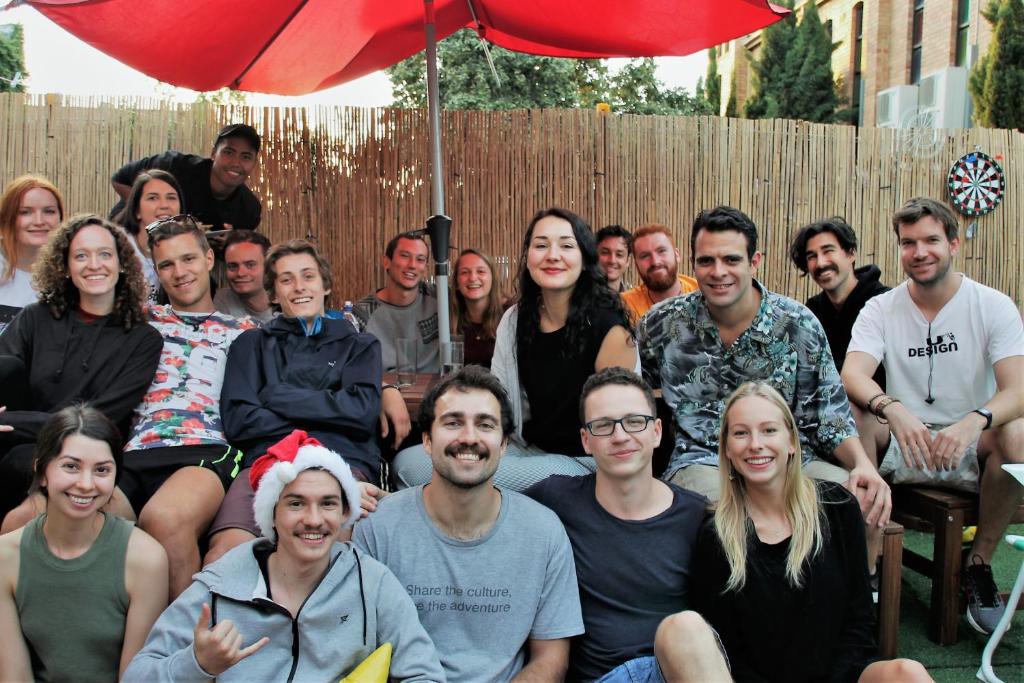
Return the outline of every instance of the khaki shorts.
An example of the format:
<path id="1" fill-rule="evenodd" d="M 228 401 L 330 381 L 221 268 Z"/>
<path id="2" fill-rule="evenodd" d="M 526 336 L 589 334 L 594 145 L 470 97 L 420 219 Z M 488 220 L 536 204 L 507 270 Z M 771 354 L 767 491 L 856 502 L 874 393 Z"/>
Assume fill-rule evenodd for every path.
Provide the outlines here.
<path id="1" fill-rule="evenodd" d="M 670 482 L 705 496 L 712 504 L 720 499 L 720 474 L 718 466 L 695 464 L 676 470 L 669 479 Z M 849 472 L 841 467 L 816 458 L 804 464 L 802 469 L 804 474 L 814 479 L 844 484 L 849 478 Z"/>

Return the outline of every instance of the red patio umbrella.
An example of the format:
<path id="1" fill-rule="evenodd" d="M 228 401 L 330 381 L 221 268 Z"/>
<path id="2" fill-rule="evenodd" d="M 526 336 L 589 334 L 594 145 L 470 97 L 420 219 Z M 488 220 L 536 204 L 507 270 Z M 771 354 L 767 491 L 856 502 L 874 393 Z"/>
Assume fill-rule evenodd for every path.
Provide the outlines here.
<path id="1" fill-rule="evenodd" d="M 229 87 L 240 90 L 296 96 L 327 88 L 389 66 L 424 49 L 426 43 L 432 160 L 432 210 L 435 215 L 428 223 L 437 268 L 441 342 L 447 342 L 447 233 L 441 177 L 440 132 L 436 76 L 436 41 L 464 27 L 474 28 L 483 39 L 508 49 L 548 56 L 581 58 L 686 55 L 755 31 L 789 14 L 789 10 L 761 0 L 139 0 L 16 0 L 8 6 L 27 3 L 79 38 L 120 61 L 161 81 L 202 91 Z"/>

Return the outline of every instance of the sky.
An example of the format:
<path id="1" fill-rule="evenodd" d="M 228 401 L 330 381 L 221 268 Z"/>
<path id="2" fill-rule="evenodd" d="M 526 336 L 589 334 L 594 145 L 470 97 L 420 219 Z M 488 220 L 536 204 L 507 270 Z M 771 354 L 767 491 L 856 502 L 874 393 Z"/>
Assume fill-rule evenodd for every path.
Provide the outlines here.
<path id="1" fill-rule="evenodd" d="M 162 83 L 111 58 L 75 37 L 30 7 L 22 6 L 6 11 L 0 11 L 0 24 L 19 23 L 24 27 L 26 68 L 28 72 L 27 91 L 33 94 L 51 93 L 93 96 L 140 96 L 191 102 L 196 98 L 196 92 Z M 371 107 L 389 106 L 392 101 L 390 82 L 384 72 L 377 72 L 339 86 L 301 97 L 290 97 L 249 93 L 247 99 L 248 104 L 268 106 L 310 106 L 325 105 Z M 679 58 L 657 58 L 658 76 L 666 85 L 686 88 L 692 93 L 699 78 L 703 76 L 707 65 L 706 52 Z M 627 60 L 608 60 L 613 68 Z"/>

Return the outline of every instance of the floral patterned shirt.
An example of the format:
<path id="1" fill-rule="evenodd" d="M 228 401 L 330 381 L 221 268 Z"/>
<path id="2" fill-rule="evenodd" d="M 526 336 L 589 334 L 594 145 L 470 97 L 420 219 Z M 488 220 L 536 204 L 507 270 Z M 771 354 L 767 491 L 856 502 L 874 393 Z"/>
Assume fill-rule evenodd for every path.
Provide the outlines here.
<path id="1" fill-rule="evenodd" d="M 693 464 L 717 465 L 720 418 L 727 397 L 745 381 L 766 381 L 780 392 L 792 410 L 798 426 L 804 463 L 813 457 L 828 458 L 843 440 L 857 435 L 847 395 L 834 364 L 825 333 L 816 317 L 804 306 L 793 300 L 766 290 L 759 282 L 752 283 L 762 294 L 759 310 L 748 328 L 726 349 L 700 291 L 675 297 L 657 305 L 638 322 L 637 337 L 644 378 L 652 387 L 659 388 L 672 413 L 675 427 L 675 446 L 665 476 L 669 477 L 678 469 Z"/>
<path id="2" fill-rule="evenodd" d="M 154 305 L 147 308 L 150 323 L 163 335 L 164 344 L 156 374 L 151 385 L 134 414 L 130 438 L 124 450 L 129 451 L 160 447 L 172 447 L 211 444 L 227 444 L 219 411 L 220 396 L 228 350 L 232 342 L 244 331 L 256 327 L 250 318 L 238 319 L 222 313 L 200 314 L 177 313 L 168 305 Z"/>

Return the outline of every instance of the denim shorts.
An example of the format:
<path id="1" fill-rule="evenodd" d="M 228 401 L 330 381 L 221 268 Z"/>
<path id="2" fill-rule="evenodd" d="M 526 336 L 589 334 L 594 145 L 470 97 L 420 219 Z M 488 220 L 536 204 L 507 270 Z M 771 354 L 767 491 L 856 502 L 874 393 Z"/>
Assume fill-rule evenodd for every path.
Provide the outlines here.
<path id="1" fill-rule="evenodd" d="M 644 656 L 627 661 L 602 676 L 596 683 L 666 683 L 655 656 Z"/>

